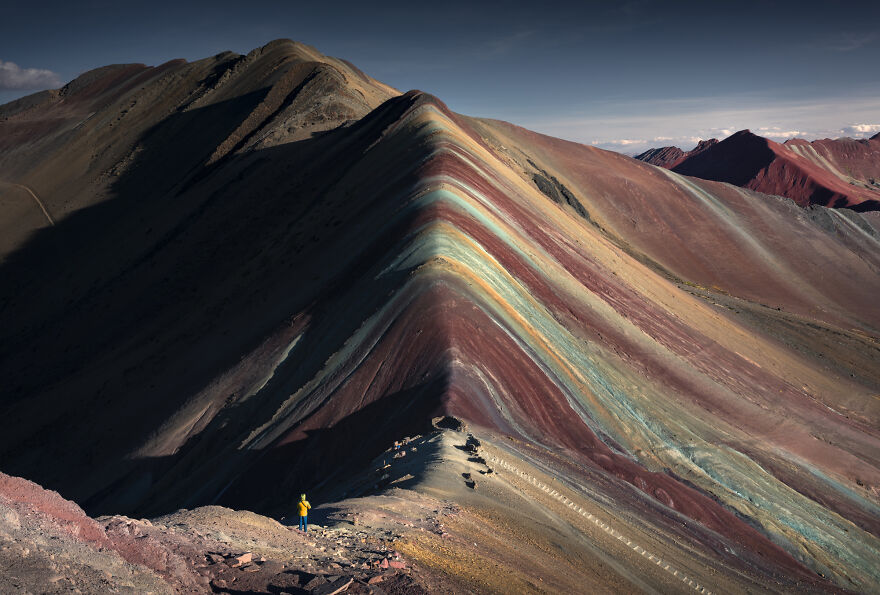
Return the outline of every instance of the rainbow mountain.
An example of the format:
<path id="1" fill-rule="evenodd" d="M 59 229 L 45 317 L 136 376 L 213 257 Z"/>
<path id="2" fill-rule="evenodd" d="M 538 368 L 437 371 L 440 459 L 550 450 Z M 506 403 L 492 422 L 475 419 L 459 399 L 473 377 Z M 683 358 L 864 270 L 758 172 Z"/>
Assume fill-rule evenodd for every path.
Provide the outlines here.
<path id="1" fill-rule="evenodd" d="M 243 56 L 225 53 L 202 61 L 110 67 L 87 73 L 66 87 L 0 107 L 0 181 L 8 203 L 0 296 L 0 470 L 57 490 L 93 514 L 162 515 L 182 507 L 220 504 L 279 516 L 301 490 L 328 501 L 346 502 L 390 489 L 451 501 L 533 545 L 525 554 L 484 534 L 452 578 L 471 591 L 504 591 L 504 580 L 523 580 L 515 590 L 541 590 L 530 578 L 540 575 L 552 592 L 578 585 L 622 591 L 872 591 L 880 584 L 880 308 L 880 214 L 798 206 L 789 199 L 677 174 L 618 154 L 544 136 L 504 122 L 461 116 L 430 94 L 399 92 L 303 44 L 280 40 Z M 431 457 L 385 485 L 361 481 L 395 439 L 438 432 L 431 420 L 455 418 L 482 447 L 481 456 L 461 461 L 433 442 Z M 405 552 L 430 568 L 432 545 L 412 537 Z M 472 486 L 458 477 L 468 463 L 490 468 Z M 492 579 L 474 574 L 488 560 L 502 568 Z"/>

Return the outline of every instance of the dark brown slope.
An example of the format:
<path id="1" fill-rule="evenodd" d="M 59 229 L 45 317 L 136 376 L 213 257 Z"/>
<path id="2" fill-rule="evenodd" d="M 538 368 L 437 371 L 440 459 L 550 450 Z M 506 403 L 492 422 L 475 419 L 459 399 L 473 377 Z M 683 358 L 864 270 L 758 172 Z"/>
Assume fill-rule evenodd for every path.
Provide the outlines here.
<path id="1" fill-rule="evenodd" d="M 347 305 L 338 284 L 369 283 L 370 261 L 396 237 L 380 235 L 360 243 L 370 229 L 380 229 L 387 216 L 372 205 L 361 185 L 375 185 L 375 196 L 395 196 L 410 173 L 398 170 L 402 156 L 389 159 L 367 151 L 408 102 L 393 104 L 362 123 L 307 140 L 253 152 L 195 172 L 195 182 L 167 180 L 174 189 L 144 202 L 140 194 L 124 195 L 73 215 L 7 259 L 0 312 L 4 331 L 2 375 L 9 381 L 4 397 L 3 461 L 7 471 L 24 472 L 97 511 L 126 510 L 145 500 L 138 486 L 159 480 L 188 450 L 176 452 L 189 436 L 205 432 L 197 451 L 212 459 L 216 450 L 226 458 L 231 439 L 253 423 L 254 410 L 273 406 L 267 401 L 251 401 L 235 387 L 258 381 L 262 366 L 278 357 L 309 322 L 309 355 L 298 362 L 291 382 L 303 382 L 367 316 L 391 287 L 364 289 L 357 304 Z M 202 422 L 174 430 L 168 459 L 126 460 L 164 423 L 193 406 L 203 409 Z M 130 190 L 127 176 L 155 177 L 151 157 L 168 149 L 164 142 L 154 148 L 147 145 L 140 162 L 119 183 Z M 195 112 L 191 129 L 222 116 L 228 106 L 220 105 Z M 204 467 L 205 460 L 195 456 L 192 463 L 220 482 L 225 475 Z M 241 356 L 253 352 L 258 359 L 236 372 Z M 167 507 L 180 493 L 163 491 Z M 277 338 L 264 342 L 276 329 L 285 329 Z M 51 278 L 54 291 L 40 291 Z M 164 126 L 176 131 L 174 117 Z M 224 407 L 228 415 L 212 419 Z M 356 173 L 345 175 L 356 164 Z"/>
<path id="2" fill-rule="evenodd" d="M 745 187 L 765 168 L 774 160 L 775 154 L 771 148 L 768 140 L 744 130 L 734 134 L 714 146 L 714 150 L 701 152 L 693 155 L 689 154 L 670 168 L 678 173 L 718 181 L 726 182 Z"/>
<path id="3" fill-rule="evenodd" d="M 637 159 L 655 165 L 671 169 L 685 159 L 702 152 L 718 142 L 715 138 L 703 141 L 699 141 L 698 145 L 693 149 L 687 152 L 682 151 L 680 148 L 672 146 L 650 149 L 634 157 Z"/>
<path id="4" fill-rule="evenodd" d="M 685 152 L 679 148 L 674 146 L 665 146 L 667 147 L 653 148 L 635 156 L 636 159 L 661 167 L 669 167 L 676 163 L 685 156 Z"/>
<path id="5" fill-rule="evenodd" d="M 39 93 L 0 107 L 0 188 L 7 203 L 29 218 L 0 217 L 0 259 L 24 242 L 34 230 L 49 224 L 27 191 L 37 197 L 55 222 L 78 210 L 115 197 L 141 195 L 146 202 L 185 182 L 204 165 L 212 165 L 229 153 L 255 147 L 268 147 L 318 134 L 359 118 L 398 92 L 362 74 L 344 62 L 323 55 L 307 45 L 280 39 L 244 56 L 228 52 L 189 64 L 179 59 L 153 68 L 138 64 L 109 66 L 85 73 L 61 89 Z"/>
<path id="6" fill-rule="evenodd" d="M 832 207 L 846 207 L 861 211 L 880 209 L 880 141 L 876 136 L 869 140 L 829 139 L 811 142 L 797 139 L 781 144 L 743 130 L 720 142 L 702 143 L 692 151 L 679 154 L 674 146 L 649 150 L 635 158 L 683 174 L 710 180 L 726 182 L 765 193 L 791 198 L 802 207 L 814 204 Z"/>

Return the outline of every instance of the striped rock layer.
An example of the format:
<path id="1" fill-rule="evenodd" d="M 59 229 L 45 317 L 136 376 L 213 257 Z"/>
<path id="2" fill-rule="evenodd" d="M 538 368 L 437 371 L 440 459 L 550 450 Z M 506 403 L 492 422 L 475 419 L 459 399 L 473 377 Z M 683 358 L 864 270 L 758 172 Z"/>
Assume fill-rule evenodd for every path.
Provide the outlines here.
<path id="1" fill-rule="evenodd" d="M 73 210 L 14 249 L 2 265 L 0 378 L 4 387 L 0 458 L 4 471 L 36 480 L 96 512 L 156 513 L 212 502 L 272 512 L 305 484 L 318 490 L 379 453 L 395 438 L 424 429 L 435 415 L 450 415 L 513 438 L 567 462 L 558 469 L 573 478 L 598 477 L 603 495 L 670 536 L 802 586 L 870 590 L 880 584 L 880 308 L 880 218 L 874 213 L 799 208 L 788 201 L 659 169 L 623 156 L 546 137 L 502 122 L 465 118 L 420 91 L 395 96 L 352 120 L 297 135 L 277 121 L 280 105 L 259 111 L 275 90 L 270 84 L 251 99 L 208 100 L 159 118 L 101 202 Z M 199 159 L 166 180 L 166 153 L 189 137 Z M 47 172 L 66 137 L 37 155 L 35 169 Z M 35 187 L 21 159 L 0 174 Z M 50 206 L 60 199 L 49 186 L 42 190 Z"/>

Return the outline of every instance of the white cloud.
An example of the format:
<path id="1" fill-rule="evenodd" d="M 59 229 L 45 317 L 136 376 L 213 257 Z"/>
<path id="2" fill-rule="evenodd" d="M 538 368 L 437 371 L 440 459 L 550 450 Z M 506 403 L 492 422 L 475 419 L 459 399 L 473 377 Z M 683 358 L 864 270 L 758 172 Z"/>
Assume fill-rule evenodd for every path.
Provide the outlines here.
<path id="1" fill-rule="evenodd" d="M 855 138 L 863 138 L 880 132 L 880 124 L 854 124 L 854 125 L 843 127 L 840 132 L 845 135 Z"/>
<path id="2" fill-rule="evenodd" d="M 599 148 L 619 152 L 628 155 L 633 156 L 643 152 L 649 149 L 670 146 L 675 146 L 684 150 L 690 150 L 701 141 L 709 137 L 699 136 L 667 136 L 663 135 L 654 137 L 648 140 L 642 139 L 610 139 L 592 140 L 590 144 Z"/>
<path id="3" fill-rule="evenodd" d="M 625 153 L 652 148 L 673 145 L 685 150 L 691 150 L 700 140 L 714 138 L 722 140 L 739 130 L 747 128 L 760 135 L 791 133 L 807 140 L 843 137 L 864 138 L 880 132 L 880 100 L 880 85 L 877 91 L 863 95 L 824 97 L 820 99 L 781 101 L 761 97 L 691 98 L 675 100 L 625 100 L 584 105 L 576 111 L 554 117 L 509 117 L 511 121 L 542 133 Z M 615 140 L 647 139 L 644 145 L 611 144 Z M 787 139 L 783 136 L 774 136 L 780 142 Z"/>
<path id="4" fill-rule="evenodd" d="M 655 136 L 649 142 L 652 143 L 668 143 L 679 146 L 683 144 L 695 144 L 705 139 L 701 136 Z"/>
<path id="5" fill-rule="evenodd" d="M 602 141 L 596 140 L 592 141 L 592 145 L 615 145 L 624 146 L 639 145 L 643 145 L 647 143 L 647 141 L 643 139 L 614 139 L 612 140 L 606 140 Z"/>
<path id="6" fill-rule="evenodd" d="M 756 130 L 760 136 L 771 138 L 788 139 L 801 137 L 809 135 L 809 133 L 805 131 L 795 130 L 783 130 L 777 126 L 771 127 L 760 127 Z"/>
<path id="7" fill-rule="evenodd" d="M 59 87 L 61 82 L 57 74 L 49 70 L 43 69 L 28 68 L 24 69 L 13 63 L 0 60 L 0 90 L 26 89 L 42 89 Z"/>
<path id="8" fill-rule="evenodd" d="M 710 129 L 712 137 L 717 138 L 721 140 L 733 134 L 738 130 L 735 126 L 730 128 L 714 128 Z"/>

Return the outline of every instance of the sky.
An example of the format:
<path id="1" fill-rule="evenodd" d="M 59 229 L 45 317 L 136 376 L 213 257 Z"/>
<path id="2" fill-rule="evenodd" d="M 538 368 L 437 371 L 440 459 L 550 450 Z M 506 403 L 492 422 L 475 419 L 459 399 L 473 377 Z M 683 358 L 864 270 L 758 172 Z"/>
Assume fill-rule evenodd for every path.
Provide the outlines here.
<path id="1" fill-rule="evenodd" d="M 58 87 L 89 69 L 113 63 L 136 62 L 157 65 L 174 58 L 199 59 L 227 50 L 244 53 L 280 37 L 308 43 L 324 53 L 349 60 L 370 75 L 403 91 L 416 88 L 435 94 L 459 113 L 505 120 L 558 137 L 631 154 L 656 146 L 676 145 L 688 150 L 700 139 L 724 137 L 744 127 L 780 142 L 788 138 L 867 137 L 880 132 L 880 1 L 724 1 L 482 2 L 304 2 L 273 0 L 149 1 L 12 2 L 0 10 L 0 104 L 41 89 Z"/>

